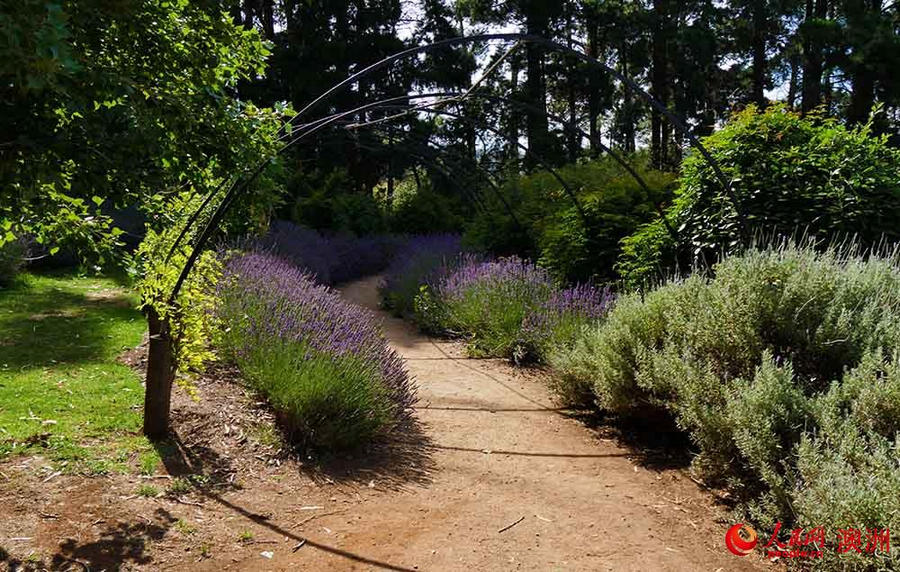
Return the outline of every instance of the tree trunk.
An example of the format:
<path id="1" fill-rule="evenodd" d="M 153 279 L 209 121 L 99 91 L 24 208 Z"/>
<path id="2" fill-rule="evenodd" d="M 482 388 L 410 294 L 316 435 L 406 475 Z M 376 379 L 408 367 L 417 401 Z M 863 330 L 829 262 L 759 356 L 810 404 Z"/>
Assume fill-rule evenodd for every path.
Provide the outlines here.
<path id="1" fill-rule="evenodd" d="M 520 133 L 519 119 L 520 115 L 518 108 L 511 106 L 509 111 L 508 134 L 508 156 L 515 162 L 518 169 L 519 153 L 519 149 L 518 144 Z M 510 95 L 514 98 L 518 98 L 518 79 L 520 70 L 518 58 L 514 57 L 510 58 L 511 74 Z"/>
<path id="2" fill-rule="evenodd" d="M 791 56 L 790 61 L 790 74 L 787 98 L 787 104 L 790 109 L 794 109 L 796 106 L 796 102 L 799 84 L 799 69 L 800 65 L 797 56 Z"/>
<path id="3" fill-rule="evenodd" d="M 581 137 L 575 127 L 577 124 L 577 96 L 574 78 L 576 74 L 576 70 L 571 68 L 572 77 L 569 81 L 568 90 L 568 107 L 569 115 L 568 119 L 570 124 L 566 129 L 566 136 L 569 162 L 573 163 L 577 160 L 581 150 Z"/>
<path id="4" fill-rule="evenodd" d="M 801 111 L 806 114 L 821 103 L 822 93 L 823 56 L 821 43 L 817 36 L 819 31 L 807 29 L 803 44 L 804 57 L 801 106 Z M 806 0 L 805 13 L 805 24 L 812 25 L 813 20 L 824 20 L 827 16 L 828 5 L 827 0 Z"/>
<path id="5" fill-rule="evenodd" d="M 874 70 L 868 64 L 868 58 L 860 58 L 852 68 L 850 75 L 852 87 L 847 113 L 847 120 L 851 125 L 865 123 L 868 119 L 875 102 L 875 83 L 876 79 Z M 870 13 L 880 14 L 882 10 L 882 0 L 872 0 L 868 2 L 858 2 L 855 13 L 849 13 L 848 18 L 850 25 L 861 26 Z"/>
<path id="6" fill-rule="evenodd" d="M 169 322 L 161 319 L 155 310 L 149 309 L 147 313 L 149 336 L 149 346 L 146 378 L 143 433 L 153 439 L 161 439 L 167 436 L 169 428 L 170 400 L 175 371 L 174 355 Z"/>
<path id="7" fill-rule="evenodd" d="M 273 40 L 275 35 L 275 23 L 274 4 L 273 0 L 262 0 L 263 4 L 260 16 L 265 38 L 269 40 Z"/>
<path id="8" fill-rule="evenodd" d="M 394 190 L 395 190 L 393 167 L 394 147 L 394 143 L 393 136 L 389 136 L 389 153 L 387 169 L 387 196 L 386 201 L 389 208 L 393 205 Z"/>
<path id="9" fill-rule="evenodd" d="M 767 16 L 766 11 L 766 0 L 754 0 L 752 10 L 753 27 L 752 48 L 753 67 L 752 72 L 752 99 L 759 109 L 763 109 L 767 106 L 768 102 L 765 96 L 765 90 L 767 74 L 766 39 Z"/>
<path id="10" fill-rule="evenodd" d="M 419 174 L 417 165 L 414 164 L 412 167 L 413 174 L 415 182 L 417 194 L 421 192 L 422 188 L 421 180 Z"/>
<path id="11" fill-rule="evenodd" d="M 546 83 L 543 65 L 543 47 L 529 41 L 526 45 L 526 67 L 527 75 L 525 87 L 525 99 L 535 110 L 526 112 L 526 131 L 529 150 L 543 158 L 548 157 L 549 139 L 549 125 L 547 116 Z M 549 23 L 540 2 L 530 2 L 531 7 L 526 14 L 526 34 L 544 37 L 548 36 Z M 526 168 L 531 169 L 537 165 L 535 158 L 529 154 L 526 158 Z"/>
<path id="12" fill-rule="evenodd" d="M 652 45 L 651 95 L 664 106 L 668 106 L 668 21 L 669 17 L 668 8 L 668 0 L 653 0 L 654 16 L 654 25 Z M 667 163 L 668 131 L 664 117 L 658 110 L 653 109 L 651 113 L 651 162 L 655 168 L 664 169 Z"/>
<path id="13" fill-rule="evenodd" d="M 592 66 L 588 68 L 588 103 L 589 131 L 591 155 L 596 158 L 601 152 L 595 143 L 599 141 L 598 124 L 600 112 L 599 75 L 599 71 Z M 599 60 L 599 42 L 597 24 L 596 18 L 591 14 L 588 18 L 586 23 L 588 36 L 588 55 Z"/>

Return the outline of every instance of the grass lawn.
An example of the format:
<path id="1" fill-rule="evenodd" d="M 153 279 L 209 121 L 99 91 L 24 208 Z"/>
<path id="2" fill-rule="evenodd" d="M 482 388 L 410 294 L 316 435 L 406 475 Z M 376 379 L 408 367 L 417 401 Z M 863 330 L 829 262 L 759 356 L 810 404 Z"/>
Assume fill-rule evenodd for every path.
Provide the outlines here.
<path id="1" fill-rule="evenodd" d="M 143 391 L 138 374 L 115 360 L 123 350 L 139 345 L 146 323 L 135 307 L 137 299 L 110 279 L 61 274 L 51 275 L 23 274 L 13 287 L 0 290 L 0 460 L 22 453 L 43 455 L 64 472 L 98 473 L 126 470 L 135 463 L 145 471 L 152 471 L 159 457 L 140 432 Z"/>

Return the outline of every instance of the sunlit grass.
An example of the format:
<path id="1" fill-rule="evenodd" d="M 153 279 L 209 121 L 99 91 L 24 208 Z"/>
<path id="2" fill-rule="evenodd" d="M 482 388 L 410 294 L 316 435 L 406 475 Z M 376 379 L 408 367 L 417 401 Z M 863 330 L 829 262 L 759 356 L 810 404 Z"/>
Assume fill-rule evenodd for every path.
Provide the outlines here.
<path id="1" fill-rule="evenodd" d="M 42 275 L 24 274 L 12 288 L 0 290 L 0 458 L 27 453 L 39 453 L 55 462 L 65 471 L 99 473 L 125 469 L 137 452 L 141 457 L 141 464 L 148 467 L 155 452 L 140 434 L 142 389 L 138 375 L 128 367 L 115 361 L 123 350 L 139 345 L 145 326 L 134 296 L 110 279 L 67 275 Z"/>

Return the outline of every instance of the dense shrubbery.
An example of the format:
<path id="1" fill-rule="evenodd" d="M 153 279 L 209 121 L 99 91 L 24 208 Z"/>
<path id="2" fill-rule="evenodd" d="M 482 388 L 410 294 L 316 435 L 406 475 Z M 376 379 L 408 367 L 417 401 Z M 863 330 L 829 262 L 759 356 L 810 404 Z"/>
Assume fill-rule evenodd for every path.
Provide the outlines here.
<path id="1" fill-rule="evenodd" d="M 564 289 L 559 288 L 546 270 L 516 257 L 488 259 L 472 254 L 449 256 L 453 244 L 443 238 L 415 240 L 418 255 L 397 262 L 382 288 L 382 296 L 389 307 L 414 319 L 423 330 L 435 333 L 463 336 L 468 340 L 469 350 L 473 355 L 507 357 L 517 362 L 542 361 L 550 348 L 569 343 L 582 326 L 598 320 L 604 315 L 611 302 L 610 292 L 585 285 Z M 429 241 L 436 243 L 439 248 L 428 250 Z"/>
<path id="2" fill-rule="evenodd" d="M 303 447 L 330 450 L 356 447 L 389 430 L 407 418 L 414 399 L 413 389 L 401 359 L 388 347 L 372 317 L 366 311 L 343 300 L 337 293 L 315 283 L 310 275 L 288 262 L 270 254 L 248 253 L 228 257 L 218 291 L 219 301 L 217 315 L 223 326 L 219 345 L 237 365 L 256 389 L 267 398 L 277 412 L 290 440 Z"/>
<path id="3" fill-rule="evenodd" d="M 20 239 L 0 245 L 0 287 L 8 286 L 14 282 L 18 273 L 24 262 L 24 258 L 26 250 L 23 240 Z"/>
<path id="4" fill-rule="evenodd" d="M 602 410 L 625 416 L 642 416 L 660 408 L 669 413 L 700 450 L 693 467 L 710 479 L 729 484 L 755 521 L 769 527 L 777 521 L 794 522 L 803 527 L 821 526 L 871 528 L 900 528 L 900 447 L 900 370 L 900 267 L 894 259 L 842 255 L 832 250 L 820 253 L 809 247 L 785 246 L 726 259 L 715 266 L 713 280 L 697 275 L 663 285 L 642 297 L 636 294 L 622 297 L 602 325 L 585 330 L 572 349 L 554 352 L 550 361 L 560 372 L 563 390 L 572 397 L 591 393 Z"/>
<path id="5" fill-rule="evenodd" d="M 735 115 L 725 127 L 704 140 L 704 144 L 723 169 L 745 214 L 749 233 L 768 235 L 800 232 L 824 238 L 843 238 L 853 234 L 861 244 L 874 244 L 884 237 L 900 239 L 900 176 L 900 150 L 889 145 L 887 138 L 874 136 L 866 126 L 848 129 L 835 120 L 793 113 L 782 106 L 772 106 L 761 114 L 751 107 Z M 671 236 L 662 220 L 650 223 L 625 241 L 619 270 L 633 287 L 657 278 L 660 272 L 671 270 L 677 261 L 688 264 L 693 259 L 711 263 L 723 252 L 732 252 L 746 243 L 734 205 L 706 161 L 697 153 L 685 159 L 677 196 L 665 215 L 670 227 L 678 231 L 677 241 Z"/>
<path id="6" fill-rule="evenodd" d="M 461 249 L 459 236 L 451 234 L 437 234 L 433 235 L 420 235 L 409 237 L 403 245 L 397 249 L 393 258 L 386 271 L 380 291 L 384 307 L 403 317 L 412 318 L 415 314 L 415 301 L 422 286 L 432 281 L 434 274 L 456 259 Z"/>
<path id="7" fill-rule="evenodd" d="M 521 225 L 517 224 L 497 197 L 491 193 L 484 193 L 488 209 L 476 217 L 466 230 L 465 243 L 474 249 L 501 255 L 519 255 L 538 260 L 556 279 L 566 281 L 586 281 L 609 280 L 616 277 L 613 268 L 621 252 L 620 241 L 634 232 L 642 224 L 652 221 L 671 196 L 669 188 L 674 176 L 640 167 L 645 160 L 641 155 L 630 158 L 651 190 L 648 194 L 621 166 L 607 158 L 562 167 L 557 171 L 576 194 L 584 212 L 584 219 L 557 179 L 545 171 L 519 178 L 501 189 Z"/>
<path id="8" fill-rule="evenodd" d="M 307 270 L 321 283 L 331 285 L 374 274 L 388 266 L 395 252 L 406 240 L 402 237 L 384 234 L 361 237 L 344 234 L 329 235 L 285 221 L 275 221 L 266 235 L 258 241 L 258 247 L 271 251 L 289 260 L 296 266 Z"/>

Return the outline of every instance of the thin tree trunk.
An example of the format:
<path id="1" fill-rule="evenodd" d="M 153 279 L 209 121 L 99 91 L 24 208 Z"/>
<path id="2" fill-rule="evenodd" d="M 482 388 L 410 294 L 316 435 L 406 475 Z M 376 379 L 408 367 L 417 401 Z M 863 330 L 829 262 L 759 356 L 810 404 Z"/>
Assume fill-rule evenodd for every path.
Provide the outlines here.
<path id="1" fill-rule="evenodd" d="M 847 111 L 847 120 L 851 125 L 865 123 L 868 119 L 875 101 L 875 73 L 868 65 L 864 59 L 852 67 L 851 76 L 852 90 L 850 96 L 850 100 Z M 859 13 L 852 20 L 863 19 L 871 13 L 881 13 L 883 0 L 870 0 L 870 2 L 859 2 L 857 9 Z"/>
<path id="2" fill-rule="evenodd" d="M 263 4 L 260 16 L 265 38 L 270 40 L 274 39 L 275 34 L 274 25 L 274 0 L 262 0 Z"/>
<path id="3" fill-rule="evenodd" d="M 549 144 L 549 125 L 547 116 L 546 81 L 543 66 L 543 47 L 531 42 L 526 45 L 526 65 L 527 75 L 525 89 L 525 99 L 535 110 L 526 112 L 526 129 L 529 150 L 542 157 L 547 157 Z M 531 8 L 526 15 L 526 34 L 544 37 L 548 35 L 549 23 L 540 2 L 533 2 Z M 526 167 L 530 169 L 537 165 L 535 158 L 529 154 L 526 158 Z"/>
<path id="4" fill-rule="evenodd" d="M 389 154 L 387 170 L 387 201 L 388 207 L 391 207 L 393 203 L 394 191 L 394 178 L 393 167 L 394 145 L 393 136 L 389 136 Z"/>
<path id="5" fill-rule="evenodd" d="M 146 378 L 143 433 L 154 439 L 164 438 L 168 433 L 172 384 L 174 380 L 175 369 L 173 349 L 169 321 L 161 319 L 155 310 L 150 309 L 147 313 L 149 337 L 149 346 Z"/>
<path id="6" fill-rule="evenodd" d="M 414 164 L 412 168 L 414 178 L 416 187 L 417 195 L 421 192 L 422 186 L 420 176 L 418 171 L 418 167 Z"/>
<path id="7" fill-rule="evenodd" d="M 575 81 L 574 82 L 575 69 L 570 70 L 574 78 L 569 80 L 568 91 L 568 97 L 569 125 L 566 130 L 567 138 L 567 145 L 569 162 L 575 162 L 581 150 L 581 139 L 579 134 L 575 127 L 577 124 L 577 97 Z"/>
<path id="8" fill-rule="evenodd" d="M 766 0 L 754 0 L 752 11 L 753 27 L 752 50 L 753 65 L 752 74 L 752 99 L 759 109 L 763 109 L 767 106 L 768 102 L 765 96 L 765 90 L 767 74 L 766 37 L 767 16 L 766 11 Z"/>
<path id="9" fill-rule="evenodd" d="M 801 111 L 807 113 L 820 104 L 822 99 L 822 92 L 823 56 L 821 43 L 808 32 L 803 42 L 804 58 Z M 828 9 L 828 0 L 806 0 L 805 13 L 806 24 L 810 24 L 815 20 L 823 20 L 827 17 Z"/>
<path id="10" fill-rule="evenodd" d="M 799 84 L 799 71 L 800 65 L 796 56 L 791 56 L 790 61 L 790 74 L 787 98 L 787 103 L 790 109 L 795 109 Z"/>
<path id="11" fill-rule="evenodd" d="M 664 106 L 668 106 L 668 59 L 667 55 L 668 47 L 668 0 L 653 0 L 654 14 L 654 28 L 652 46 L 651 94 Z M 661 113 L 654 108 L 651 113 L 651 159 L 653 166 L 660 169 L 664 168 L 667 161 L 667 150 L 668 144 L 666 123 Z"/>
<path id="12" fill-rule="evenodd" d="M 519 149 L 518 144 L 520 132 L 519 121 L 519 110 L 514 107 L 510 108 L 508 131 L 508 154 L 509 158 L 515 161 L 518 167 L 519 153 Z M 512 98 L 518 98 L 518 78 L 520 70 L 518 58 L 513 57 L 510 62 L 511 68 L 511 76 L 510 93 Z"/>
<path id="13" fill-rule="evenodd" d="M 599 75 L 597 70 L 592 67 L 588 67 L 588 103 L 589 131 L 591 155 L 596 158 L 601 152 L 595 143 L 599 141 L 598 124 L 600 112 L 599 87 Z M 588 18 L 586 23 L 588 36 L 588 55 L 599 60 L 599 41 L 596 17 L 592 13 Z"/>

